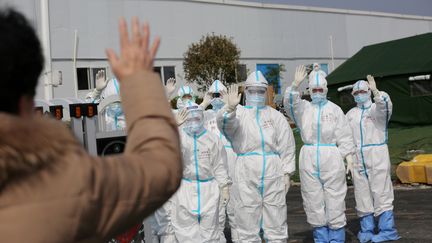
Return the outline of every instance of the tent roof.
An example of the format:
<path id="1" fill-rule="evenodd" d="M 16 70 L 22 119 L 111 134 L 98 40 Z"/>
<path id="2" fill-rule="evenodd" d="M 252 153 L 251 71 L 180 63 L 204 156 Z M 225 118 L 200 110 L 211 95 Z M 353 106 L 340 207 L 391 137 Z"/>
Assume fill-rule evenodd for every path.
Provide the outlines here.
<path id="1" fill-rule="evenodd" d="M 328 84 L 330 86 L 343 83 L 356 81 L 360 79 L 365 79 L 369 73 L 376 77 L 382 77 L 405 74 L 412 74 L 430 72 L 432 71 L 432 33 L 427 33 L 406 38 L 385 42 L 364 47 L 352 57 L 346 61 L 335 70 L 331 74 L 327 76 Z"/>

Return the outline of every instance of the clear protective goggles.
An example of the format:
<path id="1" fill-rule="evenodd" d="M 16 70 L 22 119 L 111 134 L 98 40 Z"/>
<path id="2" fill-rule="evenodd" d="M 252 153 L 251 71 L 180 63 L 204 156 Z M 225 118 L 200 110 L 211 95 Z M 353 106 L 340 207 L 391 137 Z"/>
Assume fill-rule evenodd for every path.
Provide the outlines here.
<path id="1" fill-rule="evenodd" d="M 188 100 L 192 100 L 192 96 L 189 94 L 185 94 L 181 97 L 183 101 Z"/>
<path id="2" fill-rule="evenodd" d="M 312 93 L 324 93 L 324 89 L 322 88 L 313 88 L 312 91 Z"/>
<path id="3" fill-rule="evenodd" d="M 249 86 L 251 87 L 246 87 L 246 93 L 249 95 L 263 95 L 265 94 L 267 89 L 263 87 L 259 87 Z"/>
<path id="4" fill-rule="evenodd" d="M 362 90 L 358 90 L 354 92 L 353 93 L 354 97 L 355 96 L 359 94 L 367 94 L 368 92 L 369 91 Z"/>
<path id="5" fill-rule="evenodd" d="M 187 117 L 187 121 L 190 122 L 199 122 L 203 120 L 203 111 L 198 109 L 194 109 L 197 107 L 188 107 L 189 112 Z"/>

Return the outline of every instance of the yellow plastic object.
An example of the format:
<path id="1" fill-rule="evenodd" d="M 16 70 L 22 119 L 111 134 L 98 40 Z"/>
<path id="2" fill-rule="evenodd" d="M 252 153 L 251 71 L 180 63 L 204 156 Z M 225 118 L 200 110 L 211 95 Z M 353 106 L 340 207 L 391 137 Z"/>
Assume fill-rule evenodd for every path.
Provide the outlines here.
<path id="1" fill-rule="evenodd" d="M 432 184 L 432 164 L 427 164 L 425 167 L 427 179 L 427 184 Z"/>
<path id="2" fill-rule="evenodd" d="M 423 162 L 427 164 L 432 164 L 432 154 L 421 154 L 416 156 L 410 161 L 415 162 Z"/>
<path id="3" fill-rule="evenodd" d="M 432 184 L 432 154 L 424 154 L 415 156 L 412 160 L 407 162 L 403 162 L 399 164 L 396 170 L 396 174 L 399 179 L 402 183 L 427 183 Z"/>

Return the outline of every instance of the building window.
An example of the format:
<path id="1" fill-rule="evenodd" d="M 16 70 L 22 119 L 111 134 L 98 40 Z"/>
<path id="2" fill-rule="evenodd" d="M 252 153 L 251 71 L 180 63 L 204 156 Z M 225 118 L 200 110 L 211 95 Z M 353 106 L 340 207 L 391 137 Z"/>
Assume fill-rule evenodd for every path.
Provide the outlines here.
<path id="1" fill-rule="evenodd" d="M 329 74 L 328 69 L 328 64 L 326 63 L 321 63 L 320 65 L 320 69 L 326 73 L 328 75 Z"/>
<path id="2" fill-rule="evenodd" d="M 87 68 L 77 68 L 77 74 L 78 90 L 89 90 L 90 88 L 89 77 L 89 73 L 88 75 L 89 69 Z"/>
<path id="3" fill-rule="evenodd" d="M 410 94 L 412 97 L 417 96 L 421 96 L 432 95 L 432 80 L 428 79 L 429 80 L 416 80 L 410 81 Z"/>
<path id="4" fill-rule="evenodd" d="M 88 67 L 81 67 L 76 69 L 77 74 L 78 90 L 90 90 L 95 88 L 96 78 L 97 71 L 104 70 L 106 74 L 107 69 L 103 67 L 92 68 Z"/>
<path id="5" fill-rule="evenodd" d="M 261 71 L 264 76 L 267 80 L 269 84 L 273 86 L 275 94 L 281 94 L 280 74 L 284 71 L 284 69 L 283 65 L 275 64 L 258 64 L 257 63 L 256 68 L 257 71 Z"/>
<path id="6" fill-rule="evenodd" d="M 328 64 L 326 63 L 319 63 L 320 69 L 327 75 L 329 74 L 328 69 Z M 313 71 L 313 64 L 307 64 L 305 65 L 307 73 L 309 74 L 311 74 L 309 73 Z"/>
<path id="7" fill-rule="evenodd" d="M 163 80 L 165 85 L 167 81 L 170 78 L 175 78 L 175 67 L 173 66 L 164 66 L 163 69 Z"/>
<path id="8" fill-rule="evenodd" d="M 175 78 L 175 66 L 164 66 L 160 67 L 154 67 L 153 71 L 159 73 L 160 77 L 164 84 L 166 84 L 167 80 L 171 78 Z"/>

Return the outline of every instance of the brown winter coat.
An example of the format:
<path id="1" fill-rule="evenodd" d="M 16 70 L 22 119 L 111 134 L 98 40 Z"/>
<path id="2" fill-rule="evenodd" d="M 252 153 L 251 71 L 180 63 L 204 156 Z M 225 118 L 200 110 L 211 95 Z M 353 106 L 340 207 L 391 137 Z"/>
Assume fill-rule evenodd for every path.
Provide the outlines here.
<path id="1" fill-rule="evenodd" d="M 160 206 L 174 193 L 179 185 L 182 170 L 177 127 L 172 115 L 159 78 L 156 73 L 143 72 L 121 81 L 123 107 L 126 117 L 128 132 L 128 140 L 124 154 L 103 158 L 90 156 L 77 141 L 66 127 L 59 122 L 45 119 L 25 120 L 15 116 L 0 113 L 0 242 L 16 243 L 87 242 L 103 242 L 138 223 Z"/>

